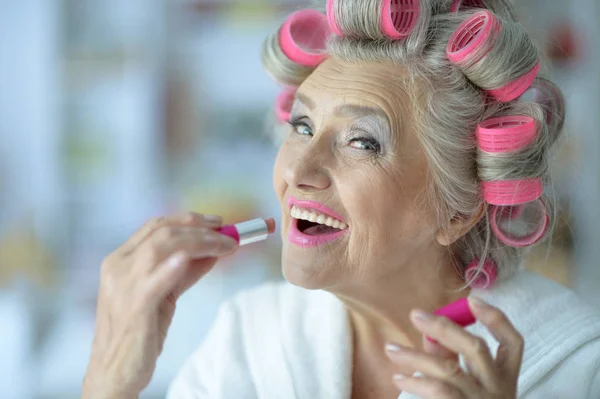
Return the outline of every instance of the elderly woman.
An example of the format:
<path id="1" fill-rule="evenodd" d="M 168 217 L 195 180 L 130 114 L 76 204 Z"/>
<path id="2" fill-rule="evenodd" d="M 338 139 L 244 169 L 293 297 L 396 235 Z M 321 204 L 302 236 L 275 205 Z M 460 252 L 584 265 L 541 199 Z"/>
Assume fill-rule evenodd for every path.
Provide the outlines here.
<path id="1" fill-rule="evenodd" d="M 561 131 L 564 115 L 561 93 L 551 82 L 541 77 L 539 55 L 507 0 L 465 1 L 439 0 L 331 0 L 321 9 L 297 11 L 265 43 L 263 61 L 268 72 L 286 87 L 277 104 L 282 143 L 274 169 L 274 187 L 281 204 L 282 270 L 288 284 L 271 284 L 239 295 L 224 305 L 210 333 L 173 381 L 169 398 L 449 398 L 600 398 L 600 315 L 563 287 L 519 269 L 524 251 L 548 235 L 554 216 L 548 171 L 549 154 Z M 188 214 L 151 220 L 103 262 L 94 346 L 84 385 L 85 398 L 134 398 L 149 383 L 172 318 L 177 298 L 212 268 L 219 257 L 235 251 L 237 242 L 217 231 L 222 225 L 219 217 Z"/>

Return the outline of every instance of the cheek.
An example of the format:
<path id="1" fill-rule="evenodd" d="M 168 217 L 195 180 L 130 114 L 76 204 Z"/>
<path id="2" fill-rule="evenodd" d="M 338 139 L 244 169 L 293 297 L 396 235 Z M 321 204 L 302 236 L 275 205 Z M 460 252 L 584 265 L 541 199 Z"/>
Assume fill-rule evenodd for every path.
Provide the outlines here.
<path id="1" fill-rule="evenodd" d="M 400 170 L 392 166 L 373 165 L 367 168 L 357 168 L 351 175 L 347 176 L 346 184 L 341 187 L 342 195 L 346 197 L 348 210 L 354 221 L 359 233 L 357 237 L 364 246 L 374 242 L 379 246 L 385 243 L 396 245 L 400 239 L 420 236 L 422 231 L 429 223 L 429 216 L 425 211 L 426 198 L 423 194 L 425 189 L 425 182 L 423 178 Z"/>
<path id="2" fill-rule="evenodd" d="M 275 162 L 273 170 L 273 186 L 276 194 L 280 200 L 281 200 L 285 192 L 287 185 L 285 178 L 285 170 L 290 159 L 288 146 L 284 142 L 279 149 Z"/>
<path id="3" fill-rule="evenodd" d="M 357 245 L 368 246 L 372 239 L 378 238 L 374 241 L 379 241 L 381 235 L 385 234 L 386 220 L 389 221 L 390 213 L 394 211 L 390 204 L 394 202 L 389 191 L 390 178 L 377 167 L 363 165 L 359 167 L 347 168 L 343 179 L 338 179 L 338 193 L 354 226 L 355 236 L 358 240 Z"/>

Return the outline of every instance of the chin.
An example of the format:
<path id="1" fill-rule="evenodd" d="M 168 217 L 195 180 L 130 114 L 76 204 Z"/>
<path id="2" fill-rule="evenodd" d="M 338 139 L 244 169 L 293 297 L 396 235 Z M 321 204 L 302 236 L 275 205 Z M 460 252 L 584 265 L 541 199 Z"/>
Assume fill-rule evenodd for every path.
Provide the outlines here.
<path id="1" fill-rule="evenodd" d="M 290 284 L 307 289 L 313 290 L 324 289 L 334 286 L 337 280 L 333 275 L 332 270 L 328 270 L 327 266 L 318 262 L 311 261 L 309 257 L 294 256 L 286 253 L 285 244 L 282 254 L 282 272 L 284 277 Z"/>

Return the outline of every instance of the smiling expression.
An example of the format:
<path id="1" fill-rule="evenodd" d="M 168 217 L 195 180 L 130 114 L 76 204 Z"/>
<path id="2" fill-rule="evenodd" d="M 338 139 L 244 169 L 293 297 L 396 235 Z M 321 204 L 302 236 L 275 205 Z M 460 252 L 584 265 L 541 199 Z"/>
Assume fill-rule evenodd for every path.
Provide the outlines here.
<path id="1" fill-rule="evenodd" d="M 282 260 L 284 276 L 291 283 L 308 288 L 329 288 L 384 278 L 391 273 L 395 273 L 425 251 L 439 250 L 434 210 L 426 200 L 429 181 L 427 161 L 419 140 L 412 110 L 414 106 L 398 66 L 375 63 L 348 63 L 330 57 L 298 89 L 291 115 L 287 138 L 280 149 L 274 169 L 274 186 L 282 207 L 282 231 L 284 242 Z"/>

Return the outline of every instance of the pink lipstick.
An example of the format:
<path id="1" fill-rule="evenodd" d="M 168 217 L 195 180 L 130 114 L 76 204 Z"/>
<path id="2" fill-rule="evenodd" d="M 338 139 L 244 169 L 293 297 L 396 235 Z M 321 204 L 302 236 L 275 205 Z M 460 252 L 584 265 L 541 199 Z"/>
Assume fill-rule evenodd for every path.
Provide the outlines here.
<path id="1" fill-rule="evenodd" d="M 433 312 L 434 314 L 446 317 L 447 318 L 462 327 L 466 327 L 471 325 L 475 323 L 476 319 L 470 309 L 469 303 L 467 298 L 462 298 L 455 302 L 449 304 Z M 428 336 L 427 339 L 431 342 L 436 343 L 438 342 Z"/>
<path id="2" fill-rule="evenodd" d="M 443 307 L 432 313 L 443 316 L 449 319 L 462 327 L 466 327 L 476 322 L 476 320 L 470 309 L 469 304 L 467 298 L 462 298 L 457 301 Z"/>
<path id="3" fill-rule="evenodd" d="M 307 221 L 302 219 L 292 218 L 288 234 L 288 241 L 303 248 L 310 248 L 325 244 L 342 236 L 350 229 L 346 228 L 340 229 L 314 222 Z M 345 224 L 343 219 L 335 212 L 323 204 L 313 201 L 303 200 L 299 200 L 291 196 L 288 200 L 288 204 L 291 211 L 294 206 L 307 211 L 316 211 L 322 215 L 336 219 L 341 223 Z"/>
<path id="4" fill-rule="evenodd" d="M 228 236 L 236 240 L 240 246 L 262 241 L 267 239 L 269 235 L 274 233 L 275 229 L 275 222 L 273 218 L 267 219 L 258 218 L 252 220 L 231 225 L 225 225 L 216 230 L 220 233 Z"/>

